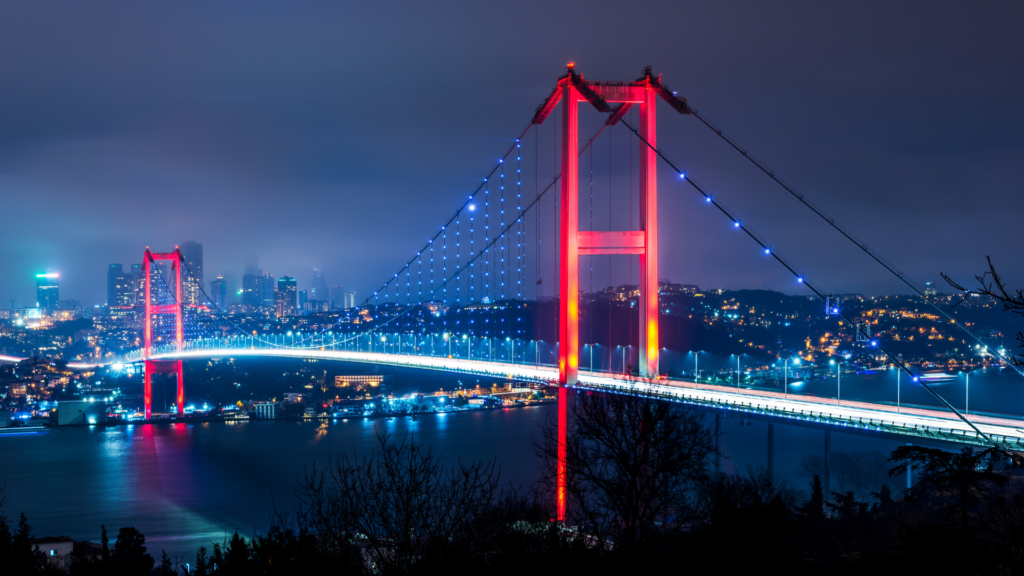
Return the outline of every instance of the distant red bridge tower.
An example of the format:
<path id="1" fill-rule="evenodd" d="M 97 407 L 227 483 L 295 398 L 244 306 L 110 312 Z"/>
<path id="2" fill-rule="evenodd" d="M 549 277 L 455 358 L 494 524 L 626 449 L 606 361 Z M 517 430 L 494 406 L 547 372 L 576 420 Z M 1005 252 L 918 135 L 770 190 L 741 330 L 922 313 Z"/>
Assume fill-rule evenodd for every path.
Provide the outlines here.
<path id="1" fill-rule="evenodd" d="M 144 393 L 145 416 L 148 421 L 152 415 L 152 374 L 177 374 L 177 415 L 184 416 L 184 395 L 183 364 L 182 360 L 151 360 L 153 343 L 153 315 L 174 315 L 175 329 L 175 342 L 179 351 L 182 349 L 184 337 L 182 311 L 182 293 L 181 270 L 183 258 L 177 246 L 172 253 L 154 253 L 147 247 L 144 254 L 144 290 L 145 294 L 144 355 L 145 362 Z M 151 288 L 152 268 L 156 261 L 169 261 L 171 266 L 171 284 L 167 287 L 174 291 L 175 304 L 154 305 L 152 301 L 153 294 Z"/>

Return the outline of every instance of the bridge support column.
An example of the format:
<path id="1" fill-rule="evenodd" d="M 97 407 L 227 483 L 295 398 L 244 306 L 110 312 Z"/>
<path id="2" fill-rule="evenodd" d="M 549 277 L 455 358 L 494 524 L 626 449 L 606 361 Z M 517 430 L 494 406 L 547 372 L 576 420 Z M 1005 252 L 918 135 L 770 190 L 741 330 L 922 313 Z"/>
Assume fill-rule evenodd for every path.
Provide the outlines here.
<path id="1" fill-rule="evenodd" d="M 556 495 L 556 519 L 561 522 L 565 521 L 567 494 L 567 476 L 566 455 L 568 403 L 568 389 L 560 386 L 558 398 L 558 453 Z"/>
<path id="2" fill-rule="evenodd" d="M 774 423 L 768 423 L 767 438 L 767 472 L 769 479 L 774 480 L 774 475 L 773 471 L 774 465 Z"/>
<path id="3" fill-rule="evenodd" d="M 830 463 L 830 452 L 831 444 L 830 431 L 826 430 L 824 434 L 824 446 L 823 469 L 823 496 L 824 502 L 828 502 L 831 498 Z"/>
<path id="4" fill-rule="evenodd" d="M 559 354 L 559 372 L 561 385 L 574 385 L 578 379 L 579 317 L 579 301 L 578 182 L 578 93 L 571 83 L 567 82 L 562 86 L 563 98 L 561 166 L 562 170 L 560 194 L 560 257 Z"/>
<path id="5" fill-rule="evenodd" d="M 152 374 L 175 374 L 177 383 L 177 415 L 180 417 L 184 415 L 184 406 L 185 398 L 184 394 L 183 361 L 179 360 L 162 361 L 156 360 L 146 360 L 144 369 L 145 373 L 144 378 L 144 402 L 146 419 L 149 420 L 152 415 Z"/>
<path id="6" fill-rule="evenodd" d="M 908 466 L 906 473 L 906 490 L 910 490 L 912 486 L 912 467 Z M 911 446 L 911 444 L 907 442 L 906 446 Z"/>
<path id="7" fill-rule="evenodd" d="M 659 374 L 659 293 L 657 193 L 656 114 L 656 94 L 647 79 L 639 112 L 639 131 L 640 185 L 639 228 L 643 232 L 644 249 L 639 255 L 639 354 L 639 376 L 647 378 L 657 378 Z"/>
<path id="8" fill-rule="evenodd" d="M 721 435 L 721 413 L 715 413 L 715 420 L 715 473 L 718 474 L 721 470 L 721 445 L 720 441 Z"/>

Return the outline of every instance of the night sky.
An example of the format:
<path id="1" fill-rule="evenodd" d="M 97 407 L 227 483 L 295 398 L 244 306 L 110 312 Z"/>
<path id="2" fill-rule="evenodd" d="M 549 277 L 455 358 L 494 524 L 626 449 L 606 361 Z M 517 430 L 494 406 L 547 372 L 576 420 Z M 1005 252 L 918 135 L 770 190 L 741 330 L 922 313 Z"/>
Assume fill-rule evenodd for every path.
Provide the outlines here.
<path id="1" fill-rule="evenodd" d="M 293 275 L 308 289 L 314 267 L 323 268 L 327 281 L 364 295 L 415 252 L 487 173 L 573 60 L 587 79 L 632 80 L 645 65 L 794 185 L 920 282 L 939 281 L 940 270 L 969 281 L 991 254 L 1012 284 L 1024 287 L 1024 263 L 1019 250 L 1024 199 L 1024 7 L 1021 2 L 591 2 L 5 2 L 0 7 L 0 301 L 35 302 L 33 274 L 48 269 L 61 271 L 61 295 L 90 305 L 104 302 L 107 264 L 140 262 L 145 245 L 164 251 L 190 238 L 204 244 L 207 281 L 219 273 L 239 279 L 245 262 L 254 256 L 274 276 Z M 696 121 L 659 107 L 659 145 L 826 291 L 892 293 L 905 290 Z M 662 277 L 705 287 L 763 288 L 801 293 L 799 286 L 661 166 Z M 598 283 L 625 281 L 625 269 L 598 265 Z M 620 129 L 610 137 L 623 144 L 629 136 Z M 550 143 L 550 120 L 538 138 Z"/>

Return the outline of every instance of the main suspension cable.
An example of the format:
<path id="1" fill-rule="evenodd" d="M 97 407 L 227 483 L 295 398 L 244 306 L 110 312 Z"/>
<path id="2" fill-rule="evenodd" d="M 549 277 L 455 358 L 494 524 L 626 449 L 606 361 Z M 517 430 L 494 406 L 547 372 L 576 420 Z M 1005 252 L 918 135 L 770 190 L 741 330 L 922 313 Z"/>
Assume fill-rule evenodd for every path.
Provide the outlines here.
<path id="1" fill-rule="evenodd" d="M 763 249 L 765 253 L 771 256 L 795 276 L 798 282 L 807 286 L 817 297 L 823 301 L 828 297 L 825 293 L 809 281 L 765 242 L 716 200 L 701 186 L 664 155 L 662 151 L 655 147 L 623 118 L 621 122 L 628 128 L 649 148 L 653 151 L 683 179 L 705 198 L 705 201 L 713 205 L 723 214 L 733 222 L 735 227 L 743 231 Z M 940 395 L 924 382 L 920 380 L 919 375 L 915 374 L 906 363 L 880 345 L 876 341 L 872 341 L 872 346 L 878 349 L 898 367 L 907 373 L 913 381 L 919 383 L 935 398 L 977 433 L 988 441 L 994 443 L 990 437 L 979 429 Z M 856 331 L 866 337 L 871 337 L 859 324 L 855 323 L 842 310 L 835 313 L 855 327 Z"/>
<path id="2" fill-rule="evenodd" d="M 715 125 L 705 115 L 688 106 L 690 113 L 791 195 L 825 222 L 907 286 L 934 309 L 978 343 L 987 347 L 986 343 L 968 329 L 964 323 L 958 321 L 936 302 L 927 295 L 921 286 L 912 280 L 902 271 L 879 253 L 857 237 L 847 228 L 812 202 L 803 194 L 797 192 L 764 163 L 755 157 L 745 148 Z M 1014 369 L 1019 375 L 1024 376 L 1024 368 L 1010 361 L 1001 353 L 993 348 L 996 354 L 1007 365 Z"/>

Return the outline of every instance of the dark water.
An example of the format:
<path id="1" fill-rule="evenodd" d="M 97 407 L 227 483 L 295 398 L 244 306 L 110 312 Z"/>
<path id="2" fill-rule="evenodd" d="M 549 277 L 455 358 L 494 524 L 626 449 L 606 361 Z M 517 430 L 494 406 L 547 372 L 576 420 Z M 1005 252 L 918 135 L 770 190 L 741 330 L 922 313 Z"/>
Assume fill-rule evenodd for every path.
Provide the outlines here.
<path id="1" fill-rule="evenodd" d="M 66 535 L 79 539 L 99 540 L 101 522 L 113 533 L 122 526 L 135 526 L 144 532 L 154 555 L 162 549 L 173 555 L 191 557 L 199 545 L 211 546 L 236 529 L 245 535 L 265 528 L 274 505 L 286 509 L 294 503 L 292 489 L 305 467 L 342 452 L 367 453 L 375 447 L 377 431 L 400 435 L 411 432 L 450 462 L 498 458 L 504 480 L 519 485 L 537 480 L 538 468 L 530 442 L 539 436 L 540 425 L 555 412 L 551 405 L 518 409 L 423 416 L 417 422 L 404 418 L 385 420 L 352 419 L 326 423 L 250 422 L 235 424 L 175 424 L 106 428 L 59 428 L 40 435 L 0 436 L 0 482 L 4 482 L 11 499 L 9 513 L 26 512 L 37 536 Z M 740 419 L 723 420 L 723 471 L 739 471 L 766 463 L 765 422 L 742 426 Z M 798 475 L 800 461 L 806 454 L 822 454 L 823 432 L 779 424 L 775 425 L 775 473 L 801 487 L 807 482 Z M 1015 375 L 995 372 L 971 377 L 971 409 L 989 412 L 1022 414 L 1021 378 Z M 895 402 L 895 374 L 885 373 L 843 379 L 844 398 Z M 891 451 L 898 442 L 833 433 L 833 452 Z M 936 386 L 960 408 L 964 402 L 965 379 Z M 795 384 L 796 390 L 828 397 L 835 380 Z M 900 393 L 902 402 L 935 404 L 920 388 L 905 386 Z"/>

